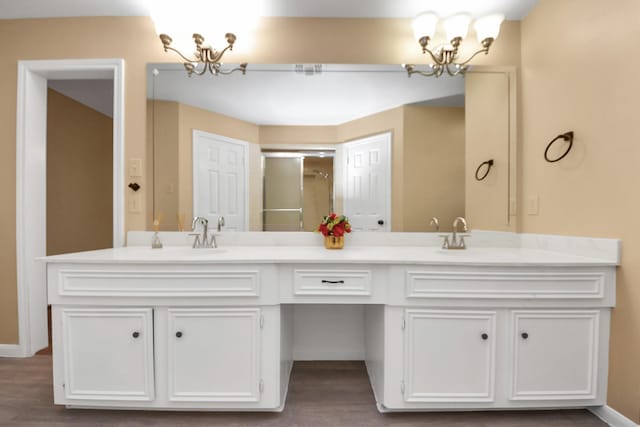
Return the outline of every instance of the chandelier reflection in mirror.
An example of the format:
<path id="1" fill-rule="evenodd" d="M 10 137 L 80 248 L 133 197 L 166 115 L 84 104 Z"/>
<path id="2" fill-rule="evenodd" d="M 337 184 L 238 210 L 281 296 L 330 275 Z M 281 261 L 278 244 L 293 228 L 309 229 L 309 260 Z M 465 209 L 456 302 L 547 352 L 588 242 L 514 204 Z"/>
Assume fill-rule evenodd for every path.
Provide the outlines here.
<path id="1" fill-rule="evenodd" d="M 185 62 L 183 64 L 189 76 L 193 74 L 202 75 L 208 71 L 214 75 L 227 75 L 240 70 L 244 75 L 246 72 L 247 63 L 242 63 L 239 66 L 229 70 L 223 70 L 221 60 L 226 51 L 233 50 L 233 45 L 237 37 L 232 33 L 226 33 L 225 37 L 228 44 L 223 50 L 219 51 L 209 46 L 204 45 L 204 37 L 196 32 L 193 37 L 196 47 L 193 59 L 185 56 L 178 50 L 170 46 L 172 42 L 171 37 L 166 34 L 160 34 L 160 38 L 163 44 L 165 52 L 170 51 L 176 52 Z"/>
<path id="2" fill-rule="evenodd" d="M 419 15 L 414 19 L 413 24 L 414 35 L 421 46 L 424 54 L 428 54 L 433 62 L 427 65 L 428 71 L 418 70 L 414 64 L 404 64 L 409 76 L 415 74 L 438 77 L 445 72 L 451 76 L 463 74 L 467 71 L 470 62 L 481 53 L 488 54 L 490 47 L 498 36 L 501 24 L 505 16 L 500 14 L 489 15 L 475 20 L 474 25 L 478 40 L 482 48 L 473 53 L 465 60 L 459 61 L 458 54 L 461 43 L 466 38 L 471 21 L 471 17 L 466 14 L 458 14 L 445 19 L 442 22 L 449 43 L 442 44 L 433 49 L 429 48 L 429 43 L 433 39 L 439 19 L 434 12 L 427 12 Z"/>

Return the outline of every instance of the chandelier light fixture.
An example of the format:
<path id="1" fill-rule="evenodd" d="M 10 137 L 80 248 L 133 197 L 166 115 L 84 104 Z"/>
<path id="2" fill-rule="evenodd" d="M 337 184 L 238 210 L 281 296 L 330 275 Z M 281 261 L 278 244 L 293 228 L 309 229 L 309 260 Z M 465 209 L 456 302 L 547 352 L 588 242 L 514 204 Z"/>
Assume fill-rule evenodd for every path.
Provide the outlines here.
<path id="1" fill-rule="evenodd" d="M 472 59 L 481 53 L 488 54 L 490 47 L 499 34 L 501 24 L 504 19 L 504 15 L 500 14 L 489 15 L 478 19 L 473 23 L 481 48 L 469 56 L 466 60 L 460 61 L 458 57 L 460 45 L 466 37 L 472 18 L 467 14 L 457 14 L 442 20 L 442 26 L 449 42 L 435 47 L 435 49 L 431 49 L 429 45 L 435 34 L 437 25 L 440 20 L 434 12 L 428 12 L 418 15 L 413 22 L 414 35 L 421 46 L 424 54 L 428 54 L 433 62 L 427 65 L 428 71 L 419 71 L 414 64 L 405 64 L 404 66 L 408 73 L 409 77 L 414 74 L 439 77 L 445 72 L 452 77 L 466 72 Z"/>
<path id="2" fill-rule="evenodd" d="M 177 49 L 171 47 L 172 39 L 169 35 L 162 33 L 159 36 L 163 44 L 165 52 L 170 51 L 176 52 L 184 61 L 183 64 L 189 76 L 193 74 L 202 75 L 208 71 L 214 75 L 227 75 L 240 70 L 244 75 L 246 72 L 247 63 L 243 63 L 236 67 L 229 70 L 224 70 L 221 68 L 222 64 L 221 60 L 226 51 L 233 49 L 236 37 L 233 33 L 226 33 L 225 37 L 228 44 L 223 50 L 219 51 L 209 46 L 204 45 L 204 37 L 198 33 L 194 33 L 192 37 L 195 43 L 196 49 L 194 54 L 194 58 L 189 58 L 184 55 Z"/>
<path id="3" fill-rule="evenodd" d="M 224 67 L 222 61 L 224 55 L 233 50 L 238 34 L 242 35 L 243 40 L 250 40 L 253 31 L 259 20 L 260 12 L 257 0 L 235 0 L 231 2 L 223 2 L 219 0 L 150 0 L 148 4 L 150 14 L 165 52 L 174 51 L 180 58 L 189 76 L 209 73 L 213 75 L 227 75 L 237 71 L 246 73 L 246 62 L 234 67 Z M 204 40 L 217 40 L 224 35 L 227 45 L 221 50 L 215 49 Z M 243 46 L 246 50 L 246 41 Z"/>

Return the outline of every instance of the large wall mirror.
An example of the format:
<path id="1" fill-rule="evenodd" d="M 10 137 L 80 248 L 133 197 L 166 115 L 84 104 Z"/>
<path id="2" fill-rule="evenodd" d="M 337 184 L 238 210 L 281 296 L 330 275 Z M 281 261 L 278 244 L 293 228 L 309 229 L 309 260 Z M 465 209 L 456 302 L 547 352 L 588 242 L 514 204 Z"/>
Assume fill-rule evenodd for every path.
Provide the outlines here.
<path id="1" fill-rule="evenodd" d="M 150 210 L 165 230 L 188 229 L 193 215 L 206 216 L 215 222 L 217 214 L 225 216 L 225 230 L 267 231 L 272 230 L 314 230 L 322 216 L 332 210 L 349 214 L 366 231 L 436 231 L 429 225 L 431 217 L 439 217 L 442 230 L 450 230 L 454 217 L 465 216 L 473 229 L 514 230 L 516 145 L 515 70 L 511 68 L 474 68 L 464 77 L 409 77 L 400 65 L 268 64 L 248 65 L 247 74 L 188 76 L 181 64 L 147 64 L 147 134 L 153 189 L 147 193 Z M 492 165 L 484 180 L 476 180 L 478 166 L 491 159 Z"/>

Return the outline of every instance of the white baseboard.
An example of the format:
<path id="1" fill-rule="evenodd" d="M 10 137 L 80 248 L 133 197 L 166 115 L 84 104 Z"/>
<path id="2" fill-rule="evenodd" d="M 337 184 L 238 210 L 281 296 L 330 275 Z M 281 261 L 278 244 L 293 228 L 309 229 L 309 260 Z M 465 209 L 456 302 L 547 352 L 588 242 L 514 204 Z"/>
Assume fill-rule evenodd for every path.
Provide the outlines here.
<path id="1" fill-rule="evenodd" d="M 7 344 L 0 344 L 0 357 L 26 357 L 30 356 L 26 354 L 21 346 L 16 344 L 15 345 Z"/>
<path id="2" fill-rule="evenodd" d="M 592 413 L 612 427 L 640 427 L 640 425 L 635 423 L 631 420 L 609 406 L 601 406 L 588 408 Z"/>

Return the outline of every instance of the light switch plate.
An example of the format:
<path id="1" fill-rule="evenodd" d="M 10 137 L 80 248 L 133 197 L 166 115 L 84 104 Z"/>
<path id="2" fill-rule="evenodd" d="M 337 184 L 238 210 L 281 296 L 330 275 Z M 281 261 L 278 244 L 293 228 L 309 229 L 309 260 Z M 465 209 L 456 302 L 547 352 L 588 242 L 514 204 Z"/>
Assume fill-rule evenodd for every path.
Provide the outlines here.
<path id="1" fill-rule="evenodd" d="M 129 176 L 132 177 L 141 177 L 143 173 L 142 166 L 142 159 L 130 159 L 129 164 Z"/>
<path id="2" fill-rule="evenodd" d="M 538 215 L 539 213 L 539 196 L 535 195 L 531 196 L 529 196 L 527 200 L 527 214 L 530 215 Z"/>

